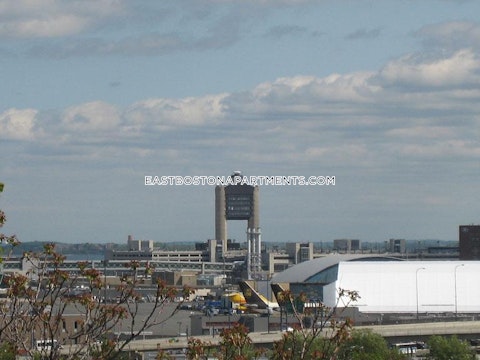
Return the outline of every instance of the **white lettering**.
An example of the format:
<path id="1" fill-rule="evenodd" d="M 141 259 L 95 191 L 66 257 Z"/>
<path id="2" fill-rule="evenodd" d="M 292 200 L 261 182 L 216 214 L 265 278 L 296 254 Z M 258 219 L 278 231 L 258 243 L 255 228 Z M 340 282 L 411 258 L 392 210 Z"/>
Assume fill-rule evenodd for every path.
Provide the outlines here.
<path id="1" fill-rule="evenodd" d="M 180 176 L 162 176 L 144 175 L 144 182 L 145 186 L 158 185 L 174 185 L 178 186 L 185 185 L 193 185 L 226 186 L 233 185 L 262 186 L 266 185 L 281 186 L 285 186 L 298 185 L 302 186 L 309 185 L 335 185 L 335 176 L 310 176 L 307 178 L 304 176 L 282 176 L 278 175 L 272 176 L 243 176 L 239 175 L 229 176 Z"/>

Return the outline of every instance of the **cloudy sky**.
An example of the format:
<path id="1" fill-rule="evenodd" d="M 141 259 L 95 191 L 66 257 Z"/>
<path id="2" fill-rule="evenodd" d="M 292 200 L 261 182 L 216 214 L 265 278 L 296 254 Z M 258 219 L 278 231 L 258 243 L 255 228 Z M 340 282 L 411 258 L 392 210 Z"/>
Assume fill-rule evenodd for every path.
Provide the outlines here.
<path id="1" fill-rule="evenodd" d="M 356 238 L 366 241 L 384 241 L 390 238 L 456 240 L 459 224 L 479 223 L 480 119 L 480 1 L 456 0 L 179 0 L 171 1 L 113 0 L 0 0 L 0 181 L 6 183 L 0 204 L 9 219 L 2 232 L 18 235 L 22 241 L 102 242 L 125 242 L 128 234 L 157 241 L 203 241 L 214 237 L 214 188 L 210 186 L 144 186 L 144 175 L 221 176 L 241 169 L 245 175 L 335 176 L 336 186 L 260 187 L 260 220 L 264 241 L 330 241 L 336 238 Z M 229 221 L 229 236 L 244 242 L 246 223 Z"/>

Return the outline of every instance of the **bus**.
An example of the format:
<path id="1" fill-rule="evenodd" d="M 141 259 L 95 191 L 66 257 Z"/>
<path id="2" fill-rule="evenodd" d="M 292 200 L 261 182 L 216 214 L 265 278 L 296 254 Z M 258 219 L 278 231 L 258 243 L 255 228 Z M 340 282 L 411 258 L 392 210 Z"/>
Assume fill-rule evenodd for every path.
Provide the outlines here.
<path id="1" fill-rule="evenodd" d="M 404 343 L 399 343 L 393 344 L 393 347 L 397 349 L 401 354 L 410 355 L 415 355 L 419 349 L 425 349 L 425 343 L 421 342 L 402 342 Z"/>

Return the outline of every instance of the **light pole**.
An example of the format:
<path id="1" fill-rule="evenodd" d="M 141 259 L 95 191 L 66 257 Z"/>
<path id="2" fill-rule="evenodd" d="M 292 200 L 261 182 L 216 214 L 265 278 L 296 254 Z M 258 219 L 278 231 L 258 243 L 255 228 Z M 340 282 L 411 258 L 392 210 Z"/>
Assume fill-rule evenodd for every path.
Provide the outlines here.
<path id="1" fill-rule="evenodd" d="M 419 305 L 418 288 L 418 272 L 421 270 L 425 270 L 425 267 L 421 267 L 416 269 L 416 315 L 417 321 L 419 318 Z"/>
<path id="2" fill-rule="evenodd" d="M 267 330 L 269 334 L 270 332 L 270 312 L 271 311 L 267 310 Z M 267 297 L 270 302 L 271 300 L 269 293 L 270 288 L 271 284 L 271 280 L 267 282 Z"/>
<path id="3" fill-rule="evenodd" d="M 455 305 L 455 317 L 457 317 L 457 269 L 458 267 L 462 267 L 465 265 L 463 264 L 458 264 L 460 265 L 456 265 L 454 269 L 454 287 Z"/>

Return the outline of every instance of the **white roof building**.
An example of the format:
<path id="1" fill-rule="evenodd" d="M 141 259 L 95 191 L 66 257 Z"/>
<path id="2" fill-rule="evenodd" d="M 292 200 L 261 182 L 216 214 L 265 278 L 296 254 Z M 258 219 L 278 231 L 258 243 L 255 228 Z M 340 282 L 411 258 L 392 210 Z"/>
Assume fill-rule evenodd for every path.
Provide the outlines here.
<path id="1" fill-rule="evenodd" d="M 387 257 L 354 255 L 347 256 L 333 255 L 306 262 L 293 267 L 273 277 L 272 283 L 289 283 L 290 289 L 293 293 L 303 291 L 310 295 L 313 294 L 328 306 L 332 307 L 337 304 L 339 289 L 352 290 L 357 291 L 360 297 L 356 302 L 349 305 L 358 308 L 360 312 L 369 313 L 480 313 L 480 282 L 478 278 L 480 273 L 480 261 L 404 261 Z M 338 306 L 342 306 L 341 298 Z"/>
<path id="2" fill-rule="evenodd" d="M 329 302 L 335 301 L 335 293 L 338 289 L 357 290 L 361 298 L 352 305 L 358 307 L 361 312 L 387 312 L 392 313 L 433 312 L 480 312 L 480 282 L 477 277 L 480 272 L 480 262 L 438 261 L 366 262 L 340 262 L 338 268 L 338 278 L 328 291 L 324 293 Z"/>

